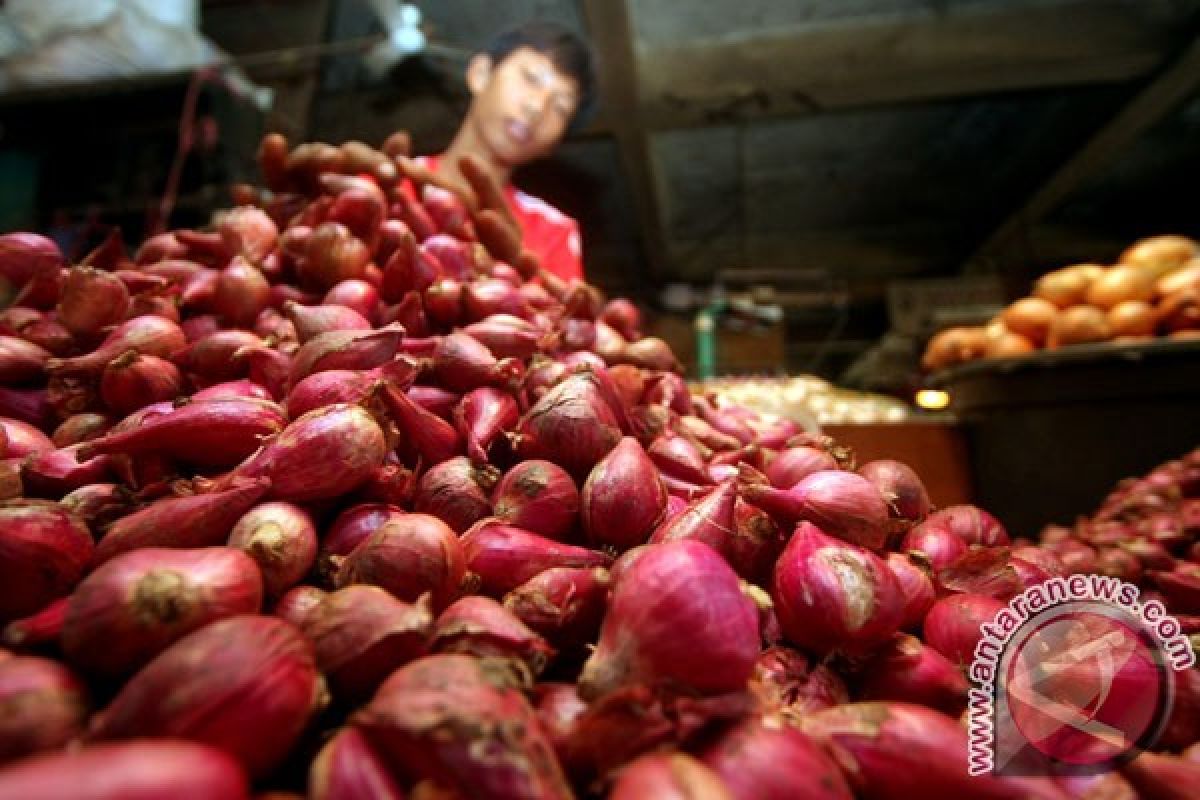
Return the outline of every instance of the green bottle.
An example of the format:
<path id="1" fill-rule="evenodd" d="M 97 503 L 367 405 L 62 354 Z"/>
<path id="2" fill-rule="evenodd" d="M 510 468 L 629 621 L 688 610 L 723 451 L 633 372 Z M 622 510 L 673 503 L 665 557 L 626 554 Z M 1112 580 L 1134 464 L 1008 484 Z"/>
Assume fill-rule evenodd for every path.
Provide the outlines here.
<path id="1" fill-rule="evenodd" d="M 716 354 L 715 318 L 712 307 L 702 309 L 697 313 L 694 322 L 696 341 L 697 378 L 702 381 L 715 378 Z"/>

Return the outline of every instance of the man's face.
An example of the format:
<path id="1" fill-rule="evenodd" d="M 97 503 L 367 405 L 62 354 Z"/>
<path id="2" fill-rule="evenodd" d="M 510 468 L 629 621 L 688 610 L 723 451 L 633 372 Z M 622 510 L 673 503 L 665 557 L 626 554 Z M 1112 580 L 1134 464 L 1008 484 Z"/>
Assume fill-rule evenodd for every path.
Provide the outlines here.
<path id="1" fill-rule="evenodd" d="M 548 57 L 532 49 L 523 47 L 514 51 L 496 66 L 485 56 L 477 56 L 468 68 L 468 86 L 474 96 L 469 116 L 486 146 L 497 160 L 513 168 L 547 154 L 562 138 L 579 102 L 577 81 L 559 70 Z"/>

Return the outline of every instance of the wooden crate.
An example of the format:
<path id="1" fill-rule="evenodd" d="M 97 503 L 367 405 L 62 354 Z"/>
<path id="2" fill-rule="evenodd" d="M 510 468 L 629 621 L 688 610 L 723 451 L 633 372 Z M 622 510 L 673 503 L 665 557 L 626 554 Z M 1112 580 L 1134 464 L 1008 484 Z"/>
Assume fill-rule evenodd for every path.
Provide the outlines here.
<path id="1" fill-rule="evenodd" d="M 782 323 L 763 330 L 732 330 L 724 326 L 717 326 L 716 375 L 777 374 L 786 368 L 786 356 L 784 327 Z M 662 338 L 671 346 L 676 356 L 683 364 L 688 377 L 696 378 L 696 339 L 693 319 L 682 315 L 660 314 L 647 321 L 645 333 Z"/>
<path id="2" fill-rule="evenodd" d="M 957 425 L 926 422 L 907 422 L 890 424 L 828 425 L 821 429 L 841 444 L 853 447 L 859 464 L 882 458 L 895 459 L 911 466 L 924 482 L 936 507 L 972 502 L 974 495 L 969 456 L 965 435 Z"/>

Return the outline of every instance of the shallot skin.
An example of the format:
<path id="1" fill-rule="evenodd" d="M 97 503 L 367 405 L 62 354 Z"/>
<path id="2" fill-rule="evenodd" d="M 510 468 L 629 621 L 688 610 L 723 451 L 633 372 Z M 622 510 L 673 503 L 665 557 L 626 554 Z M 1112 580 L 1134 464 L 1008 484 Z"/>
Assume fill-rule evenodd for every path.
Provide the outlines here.
<path id="1" fill-rule="evenodd" d="M 15 656 L 0 660 L 0 706 L 6 710 L 0 717 L 0 766 L 34 753 L 56 749 L 66 745 L 82 733 L 88 713 L 87 691 L 83 683 L 67 667 L 49 659 L 31 656 Z"/>
<path id="2" fill-rule="evenodd" d="M 0 538 L 0 584 L 5 587 L 0 596 L 0 620 L 10 620 L 33 614 L 51 601 L 68 593 L 84 575 L 94 551 L 92 536 L 82 520 L 56 503 L 26 500 L 15 500 L 0 504 L 0 529 L 5 532 Z"/>
<path id="3" fill-rule="evenodd" d="M 484 661 L 466 655 L 444 654 L 422 658 L 393 673 L 375 695 L 370 704 L 352 716 L 351 721 L 394 768 L 411 777 L 424 777 L 455 789 L 467 797 L 519 797 L 534 800 L 566 800 L 574 796 L 532 709 L 522 694 L 506 682 L 505 675 Z"/>
<path id="4" fill-rule="evenodd" d="M 315 758 L 310 768 L 308 784 L 309 797 L 315 800 L 353 800 L 357 798 L 376 800 L 403 800 L 404 795 L 377 754 L 372 749 L 361 732 L 348 726 L 335 734 Z"/>
<path id="5" fill-rule="evenodd" d="M 714 771 L 691 756 L 681 753 L 648 754 L 632 762 L 623 769 L 609 796 L 611 800 L 639 800 L 652 797 L 662 800 L 733 800 L 736 796 L 731 794 Z"/>
<path id="6" fill-rule="evenodd" d="M 279 764 L 301 734 L 321 697 L 322 687 L 310 643 L 294 627 L 280 619 L 243 614 L 212 623 L 175 642 L 126 683 L 108 707 L 93 722 L 91 733 L 95 739 L 118 739 L 136 737 L 179 737 L 211 744 L 235 756 L 251 775 L 262 776 Z"/>
<path id="7" fill-rule="evenodd" d="M 853 800 L 853 795 L 837 763 L 813 740 L 797 728 L 781 721 L 766 718 L 760 720 L 748 719 L 727 732 L 703 754 L 702 759 L 721 778 L 735 800 L 787 800 L 794 797 L 819 798 L 823 800 Z"/>
<path id="8" fill-rule="evenodd" d="M 0 800 L 53 800 L 70 797 L 74 800 L 128 800 L 132 798 L 175 798 L 220 798 L 224 800 L 247 800 L 250 796 L 247 776 L 234 759 L 219 749 L 199 743 L 165 739 L 142 739 L 124 742 L 95 744 L 80 750 L 48 753 L 22 762 L 0 772 Z"/>

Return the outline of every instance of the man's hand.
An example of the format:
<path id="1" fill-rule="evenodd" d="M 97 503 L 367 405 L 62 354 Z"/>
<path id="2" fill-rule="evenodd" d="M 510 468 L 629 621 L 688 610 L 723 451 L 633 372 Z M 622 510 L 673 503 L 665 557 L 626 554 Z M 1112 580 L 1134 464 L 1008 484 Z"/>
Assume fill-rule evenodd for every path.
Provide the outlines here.
<path id="1" fill-rule="evenodd" d="M 398 171 L 394 162 L 385 152 L 375 149 L 360 141 L 348 141 L 339 147 L 342 157 L 342 172 L 351 175 L 369 175 L 382 187 L 386 188 L 395 184 L 399 177 Z"/>
<path id="2" fill-rule="evenodd" d="M 434 186 L 457 195 L 472 214 L 477 207 L 477 201 L 473 193 L 467 188 L 456 182 L 434 171 L 407 155 L 399 155 L 394 159 L 399 172 L 413 184 L 419 198 L 425 186 Z"/>
<path id="3" fill-rule="evenodd" d="M 391 134 L 382 144 L 380 150 L 388 157 L 394 159 L 399 156 L 409 156 L 411 153 L 411 135 L 406 131 L 400 130 Z"/>
<path id="4" fill-rule="evenodd" d="M 320 175 L 329 173 L 358 176 L 367 175 L 385 189 L 393 185 L 400 177 L 396 164 L 391 156 L 362 142 L 352 140 L 337 147 L 324 142 L 304 142 L 292 148 L 285 136 L 277 133 L 269 133 L 262 138 L 258 153 L 258 160 L 264 183 L 273 192 L 301 192 L 312 194 L 320 192 Z M 398 132 L 390 137 L 383 145 L 398 154 L 408 147 L 408 133 Z"/>
<path id="5" fill-rule="evenodd" d="M 460 198 L 470 214 L 479 240 L 493 257 L 512 265 L 528 278 L 538 272 L 538 261 L 535 255 L 522 250 L 521 242 L 522 234 L 520 226 L 509 206 L 503 191 L 479 158 L 469 155 L 460 158 L 457 164 L 459 172 L 466 181 L 465 185 L 434 171 L 410 158 L 402 156 L 395 159 L 400 172 L 418 188 L 418 193 L 426 186 L 434 186 L 453 193 Z"/>
<path id="6" fill-rule="evenodd" d="M 540 272 L 540 261 L 536 255 L 522 247 L 522 230 L 508 203 L 503 191 L 479 159 L 468 155 L 459 160 L 459 169 L 470 185 L 478 201 L 479 209 L 474 218 L 477 234 L 484 245 L 493 256 L 512 265 L 527 279 L 531 279 Z"/>
<path id="7" fill-rule="evenodd" d="M 258 164 L 263 181 L 267 188 L 274 192 L 286 191 L 289 187 L 286 165 L 289 152 L 289 144 L 287 138 L 277 133 L 268 133 L 261 140 L 257 155 Z"/>
<path id="8" fill-rule="evenodd" d="M 520 228 L 509 207 L 503 191 L 481 160 L 468 154 L 458 160 L 459 171 L 468 183 L 475 198 L 478 212 L 492 211 L 499 215 L 505 224 L 515 229 L 519 236 Z"/>

